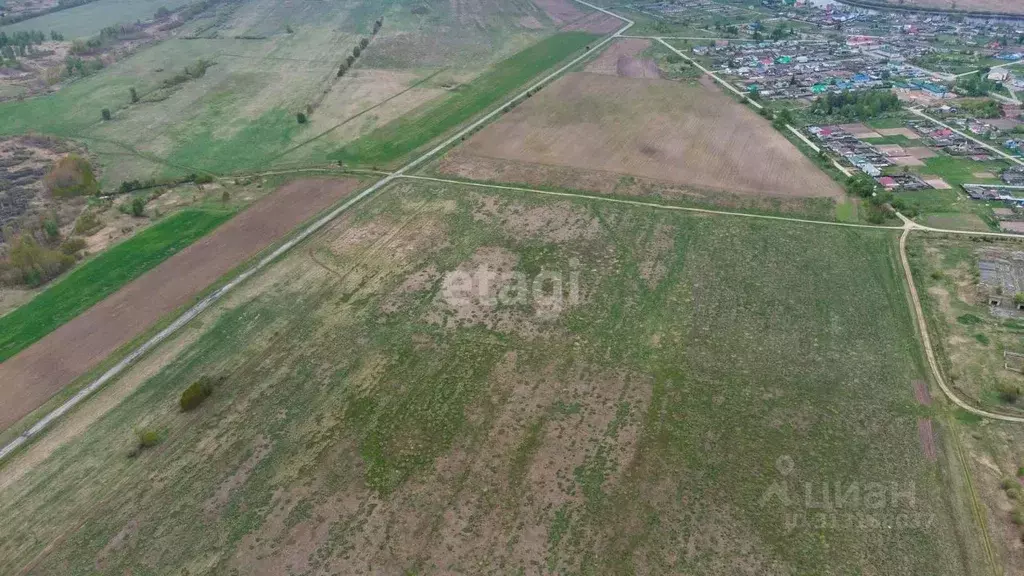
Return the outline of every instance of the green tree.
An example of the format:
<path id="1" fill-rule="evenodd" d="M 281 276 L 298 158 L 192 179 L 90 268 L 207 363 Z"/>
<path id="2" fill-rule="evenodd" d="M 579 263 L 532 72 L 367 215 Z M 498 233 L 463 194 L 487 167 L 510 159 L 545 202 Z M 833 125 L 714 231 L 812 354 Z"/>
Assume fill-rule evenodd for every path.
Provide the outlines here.
<path id="1" fill-rule="evenodd" d="M 140 217 L 144 216 L 145 212 L 145 207 L 146 201 L 141 197 L 136 197 L 132 200 L 131 209 L 132 215 L 136 217 Z"/>
<path id="2" fill-rule="evenodd" d="M 139 101 L 139 97 L 136 88 L 132 87 L 129 89 L 130 95 L 130 99 L 132 103 L 136 103 Z"/>
<path id="3" fill-rule="evenodd" d="M 101 115 L 104 121 L 110 121 L 112 117 L 111 111 L 107 108 L 103 108 L 101 111 Z"/>

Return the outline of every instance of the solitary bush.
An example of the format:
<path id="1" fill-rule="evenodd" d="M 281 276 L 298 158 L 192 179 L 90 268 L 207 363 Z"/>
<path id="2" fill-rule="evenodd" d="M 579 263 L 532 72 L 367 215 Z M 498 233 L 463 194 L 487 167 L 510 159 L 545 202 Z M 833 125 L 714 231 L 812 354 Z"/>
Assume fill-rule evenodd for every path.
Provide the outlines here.
<path id="1" fill-rule="evenodd" d="M 214 178 L 212 175 L 203 173 L 205 174 L 201 174 L 195 175 L 192 179 L 192 181 L 197 184 L 206 184 L 214 182 Z"/>
<path id="2" fill-rule="evenodd" d="M 70 154 L 57 161 L 52 169 L 44 178 L 44 186 L 54 197 L 66 197 L 96 194 L 99 190 L 99 186 L 88 160 L 76 154 Z"/>
<path id="3" fill-rule="evenodd" d="M 139 97 L 136 88 L 132 87 L 129 90 L 131 102 L 133 103 L 137 103 L 139 101 Z"/>
<path id="4" fill-rule="evenodd" d="M 1009 404 L 1015 403 L 1019 398 L 1021 393 L 1020 387 L 1014 384 L 1007 382 L 1005 382 L 1000 384 L 997 390 L 998 395 L 1001 400 L 1006 403 Z"/>
<path id="5" fill-rule="evenodd" d="M 99 219 L 95 213 L 91 211 L 87 211 L 82 214 L 75 223 L 74 230 L 74 234 L 79 234 L 88 236 L 96 232 L 102 225 Z"/>
<path id="6" fill-rule="evenodd" d="M 132 215 L 136 217 L 140 217 L 144 216 L 145 210 L 145 200 L 141 197 L 137 197 L 132 200 L 131 209 Z"/>
<path id="7" fill-rule="evenodd" d="M 129 457 L 135 457 L 144 450 L 158 445 L 162 439 L 158 431 L 151 428 L 138 428 L 135 430 L 136 444 L 129 453 Z"/>
<path id="8" fill-rule="evenodd" d="M 107 121 L 111 120 L 112 117 L 111 112 L 108 108 L 103 108 L 101 111 L 101 115 L 103 119 L 103 120 Z"/>
<path id="9" fill-rule="evenodd" d="M 182 411 L 185 412 L 193 410 L 203 403 L 213 392 L 213 385 L 209 378 L 203 377 L 190 385 L 182 394 L 179 403 Z"/>
<path id="10" fill-rule="evenodd" d="M 67 255 L 74 255 L 83 250 L 87 247 L 87 243 L 82 238 L 70 238 L 61 244 L 60 248 L 63 253 Z"/>
<path id="11" fill-rule="evenodd" d="M 156 446 L 160 441 L 159 433 L 155 430 L 150 428 L 141 428 L 136 430 L 136 434 L 139 442 L 139 447 L 146 448 Z"/>
<path id="12" fill-rule="evenodd" d="M 298 112 L 296 115 L 297 122 L 300 124 L 304 124 L 307 123 L 307 118 L 306 114 L 302 112 Z"/>

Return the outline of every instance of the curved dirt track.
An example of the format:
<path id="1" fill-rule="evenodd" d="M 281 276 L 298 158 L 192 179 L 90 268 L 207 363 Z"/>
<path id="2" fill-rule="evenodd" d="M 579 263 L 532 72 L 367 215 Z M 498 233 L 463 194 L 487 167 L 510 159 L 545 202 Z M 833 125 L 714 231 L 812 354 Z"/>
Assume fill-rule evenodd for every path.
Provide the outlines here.
<path id="1" fill-rule="evenodd" d="M 946 397 L 958 407 L 973 414 L 986 418 L 1009 422 L 1024 423 L 1024 417 L 996 413 L 977 408 L 960 398 L 945 381 L 940 370 L 931 342 L 925 318 L 911 270 L 906 250 L 906 242 L 910 232 L 916 229 L 932 232 L 970 235 L 976 233 L 942 230 L 918 226 L 909 220 L 905 220 L 905 226 L 899 242 L 900 257 L 911 300 L 912 310 L 922 342 L 927 360 L 935 381 Z"/>

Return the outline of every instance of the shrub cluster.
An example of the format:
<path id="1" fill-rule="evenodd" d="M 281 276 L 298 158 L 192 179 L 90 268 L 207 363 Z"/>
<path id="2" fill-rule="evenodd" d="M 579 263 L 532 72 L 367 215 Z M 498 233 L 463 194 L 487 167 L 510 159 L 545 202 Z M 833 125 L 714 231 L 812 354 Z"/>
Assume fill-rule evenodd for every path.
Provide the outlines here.
<path id="1" fill-rule="evenodd" d="M 61 250 L 51 249 L 39 244 L 31 234 L 22 234 L 15 239 L 6 260 L 0 261 L 0 279 L 4 284 L 13 285 L 22 284 L 32 287 L 37 287 L 56 277 L 74 265 L 76 257 Z"/>
<path id="2" fill-rule="evenodd" d="M 63 198 L 75 196 L 90 195 L 96 194 L 99 190 L 99 186 L 91 166 L 86 159 L 76 154 L 70 154 L 57 161 L 52 169 L 43 179 L 44 186 L 53 196 Z"/>
<path id="3" fill-rule="evenodd" d="M 843 119 L 853 120 L 858 119 L 864 120 L 880 116 L 887 112 L 900 110 L 903 106 L 897 95 L 887 90 L 859 90 L 857 91 L 845 91 L 838 93 L 832 93 L 816 98 L 809 110 L 815 114 L 830 117 L 837 116 Z"/>
<path id="4" fill-rule="evenodd" d="M 195 409 L 203 403 L 213 392 L 213 383 L 209 378 L 204 376 L 190 385 L 182 394 L 180 398 L 179 403 L 182 412 L 187 412 Z"/>

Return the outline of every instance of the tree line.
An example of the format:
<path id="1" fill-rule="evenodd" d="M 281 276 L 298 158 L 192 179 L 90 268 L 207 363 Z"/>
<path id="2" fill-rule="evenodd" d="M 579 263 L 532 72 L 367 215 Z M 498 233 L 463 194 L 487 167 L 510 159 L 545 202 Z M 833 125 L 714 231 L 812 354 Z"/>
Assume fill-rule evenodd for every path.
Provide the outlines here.
<path id="1" fill-rule="evenodd" d="M 44 32 L 37 30 L 17 31 L 9 35 L 4 32 L 0 31 L 0 65 L 3 65 L 5 60 L 12 66 L 16 66 L 18 57 L 26 57 L 34 53 L 34 46 L 41 44 L 47 40 L 47 36 Z M 52 40 L 57 41 L 63 40 L 64 36 L 53 30 L 48 37 Z"/>
<path id="2" fill-rule="evenodd" d="M 370 39 L 363 37 L 347 56 L 345 60 L 339 65 L 335 78 L 341 78 L 348 72 L 370 44 Z M 319 103 L 319 99 L 318 101 L 307 106 L 305 111 L 296 113 L 296 119 L 299 124 L 305 124 L 308 120 L 308 116 L 312 114 Z M 383 27 L 383 16 L 374 22 L 372 34 L 375 37 Z"/>
<path id="3" fill-rule="evenodd" d="M 847 91 L 832 93 L 816 98 L 809 110 L 815 114 L 825 116 L 838 116 L 844 119 L 868 119 L 880 116 L 884 113 L 901 110 L 902 104 L 897 95 L 887 90 L 863 90 L 859 91 Z"/>

